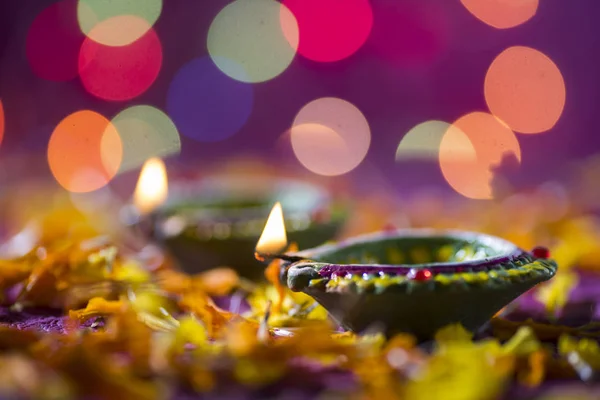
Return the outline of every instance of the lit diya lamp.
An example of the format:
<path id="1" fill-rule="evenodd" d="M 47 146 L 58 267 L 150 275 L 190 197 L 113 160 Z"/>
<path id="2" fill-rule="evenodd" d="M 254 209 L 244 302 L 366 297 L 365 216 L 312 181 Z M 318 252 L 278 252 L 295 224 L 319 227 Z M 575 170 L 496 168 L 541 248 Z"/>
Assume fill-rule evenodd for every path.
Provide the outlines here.
<path id="1" fill-rule="evenodd" d="M 304 182 L 294 180 L 261 178 L 248 176 L 221 176 L 199 180 L 192 183 L 171 183 L 168 200 L 153 212 L 154 226 L 153 235 L 178 262 L 187 273 L 194 273 L 211 268 L 225 266 L 233 268 L 242 276 L 252 279 L 263 279 L 263 267 L 252 256 L 264 222 L 275 199 L 280 200 L 287 215 L 286 227 L 290 240 L 298 244 L 300 248 L 308 248 L 332 239 L 341 229 L 346 219 L 346 206 L 340 202 L 335 201 L 327 191 L 320 187 Z"/>
<path id="2" fill-rule="evenodd" d="M 144 164 L 141 170 L 135 189 L 132 203 L 122 208 L 120 217 L 125 225 L 133 229 L 135 234 L 134 238 L 146 242 L 152 237 L 155 229 L 155 217 L 154 210 L 156 209 L 166 201 L 168 193 L 168 182 L 166 168 L 163 161 L 158 158 L 150 158 Z"/>
<path id="3" fill-rule="evenodd" d="M 548 249 L 538 248 L 529 253 L 502 239 L 474 232 L 425 230 L 421 229 L 388 231 L 356 237 L 336 244 L 330 244 L 290 254 L 274 254 L 286 240 L 283 224 L 268 221 L 263 238 L 257 246 L 257 253 L 263 258 L 281 258 L 281 279 L 291 290 L 304 292 L 320 303 L 341 326 L 356 332 L 379 328 L 388 335 L 403 332 L 411 333 L 422 340 L 431 339 L 438 330 L 447 325 L 459 323 L 472 332 L 478 330 L 498 311 L 537 284 L 553 277 L 558 265 L 550 259 Z"/>

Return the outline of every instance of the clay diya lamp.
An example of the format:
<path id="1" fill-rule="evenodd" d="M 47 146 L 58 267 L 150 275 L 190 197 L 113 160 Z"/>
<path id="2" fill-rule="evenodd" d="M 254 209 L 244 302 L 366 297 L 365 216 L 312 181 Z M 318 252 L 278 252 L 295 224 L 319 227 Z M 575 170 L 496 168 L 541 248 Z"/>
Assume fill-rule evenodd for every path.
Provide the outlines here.
<path id="1" fill-rule="evenodd" d="M 155 238 L 163 244 L 186 272 L 194 273 L 214 267 L 227 266 L 235 269 L 243 276 L 250 279 L 263 279 L 264 265 L 254 258 L 254 247 L 261 233 L 265 219 L 276 200 L 280 202 L 286 215 L 286 228 L 290 241 L 297 243 L 300 248 L 308 248 L 330 240 L 340 231 L 346 219 L 347 213 L 345 205 L 334 200 L 325 189 L 303 181 L 250 177 L 217 177 L 207 178 L 188 184 L 171 184 L 168 201 L 155 211 Z"/>
<path id="2" fill-rule="evenodd" d="M 289 260 L 282 263 L 282 279 L 291 290 L 304 292 L 318 301 L 344 328 L 358 332 L 373 328 L 381 329 L 388 335 L 403 332 L 411 333 L 421 340 L 431 339 L 437 330 L 450 324 L 460 323 L 471 332 L 479 329 L 497 312 L 509 303 L 536 285 L 554 276 L 557 266 L 545 248 L 537 248 L 529 253 L 502 239 L 478 233 L 455 231 L 401 230 L 368 235 L 283 256 Z"/>

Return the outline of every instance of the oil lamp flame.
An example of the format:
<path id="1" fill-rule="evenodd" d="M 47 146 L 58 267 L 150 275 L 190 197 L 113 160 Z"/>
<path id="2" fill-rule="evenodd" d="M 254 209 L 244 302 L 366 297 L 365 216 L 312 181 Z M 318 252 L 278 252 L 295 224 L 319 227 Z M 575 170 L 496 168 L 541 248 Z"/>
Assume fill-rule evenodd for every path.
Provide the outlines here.
<path id="1" fill-rule="evenodd" d="M 261 254 L 276 253 L 283 250 L 287 245 L 287 239 L 282 208 L 280 203 L 278 201 L 272 209 L 256 247 L 256 251 Z"/>
<path id="2" fill-rule="evenodd" d="M 165 165 L 162 160 L 158 158 L 151 158 L 146 161 L 143 166 L 137 184 L 134 195 L 134 205 L 140 214 L 147 214 L 151 212 L 166 201 L 168 190 L 167 177 Z"/>

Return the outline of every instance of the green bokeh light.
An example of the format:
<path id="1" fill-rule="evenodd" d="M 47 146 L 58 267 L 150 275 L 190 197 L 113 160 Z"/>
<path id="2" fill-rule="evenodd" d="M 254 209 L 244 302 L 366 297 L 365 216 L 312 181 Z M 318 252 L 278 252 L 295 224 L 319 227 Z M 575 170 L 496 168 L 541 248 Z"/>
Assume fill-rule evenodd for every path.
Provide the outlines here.
<path id="1" fill-rule="evenodd" d="M 146 105 L 140 105 L 125 109 L 113 118 L 112 123 L 116 128 L 121 138 L 123 149 L 123 157 L 120 172 L 124 172 L 141 166 L 148 158 L 157 157 L 163 158 L 178 154 L 181 148 L 180 136 L 176 127 L 169 117 L 162 111 L 154 107 Z"/>
<path id="2" fill-rule="evenodd" d="M 425 160 L 433 160 L 437 162 L 441 142 L 444 135 L 451 125 L 445 122 L 437 120 L 431 120 L 421 123 L 415 126 L 407 132 L 398 145 L 395 158 L 397 160 L 414 160 L 418 159 Z"/>
<path id="3" fill-rule="evenodd" d="M 298 45 L 298 26 L 295 18 L 288 8 L 273 0 L 238 0 L 223 8 L 213 21 L 208 32 L 207 45 L 209 53 L 213 61 L 222 72 L 239 81 L 253 83 L 267 81 L 281 74 L 290 64 L 295 56 Z M 243 71 L 238 67 L 232 68 L 235 64 L 240 65 Z"/>
<path id="4" fill-rule="evenodd" d="M 161 14 L 162 8 L 162 0 L 79 0 L 77 12 L 79 25 L 83 33 L 99 43 L 111 46 L 123 46 L 133 42 L 138 39 L 153 26 Z M 98 29 L 99 24 L 103 25 L 103 29 Z"/>

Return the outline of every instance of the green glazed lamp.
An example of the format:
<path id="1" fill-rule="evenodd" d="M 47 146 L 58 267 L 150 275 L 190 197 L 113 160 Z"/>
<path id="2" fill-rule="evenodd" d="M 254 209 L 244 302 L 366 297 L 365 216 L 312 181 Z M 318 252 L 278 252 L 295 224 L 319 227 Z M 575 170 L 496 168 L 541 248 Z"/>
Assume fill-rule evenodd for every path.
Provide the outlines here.
<path id="1" fill-rule="evenodd" d="M 414 334 L 421 340 L 431 339 L 437 330 L 447 325 L 459 323 L 469 330 L 476 331 L 506 305 L 536 285 L 554 276 L 557 266 L 545 248 L 537 248 L 529 253 L 502 239 L 482 234 L 461 231 L 399 230 L 368 235 L 287 255 L 292 262 L 282 263 L 282 280 L 291 290 L 304 292 L 318 301 L 345 328 L 358 332 L 373 328 L 382 329 L 388 335 L 403 332 Z"/>

